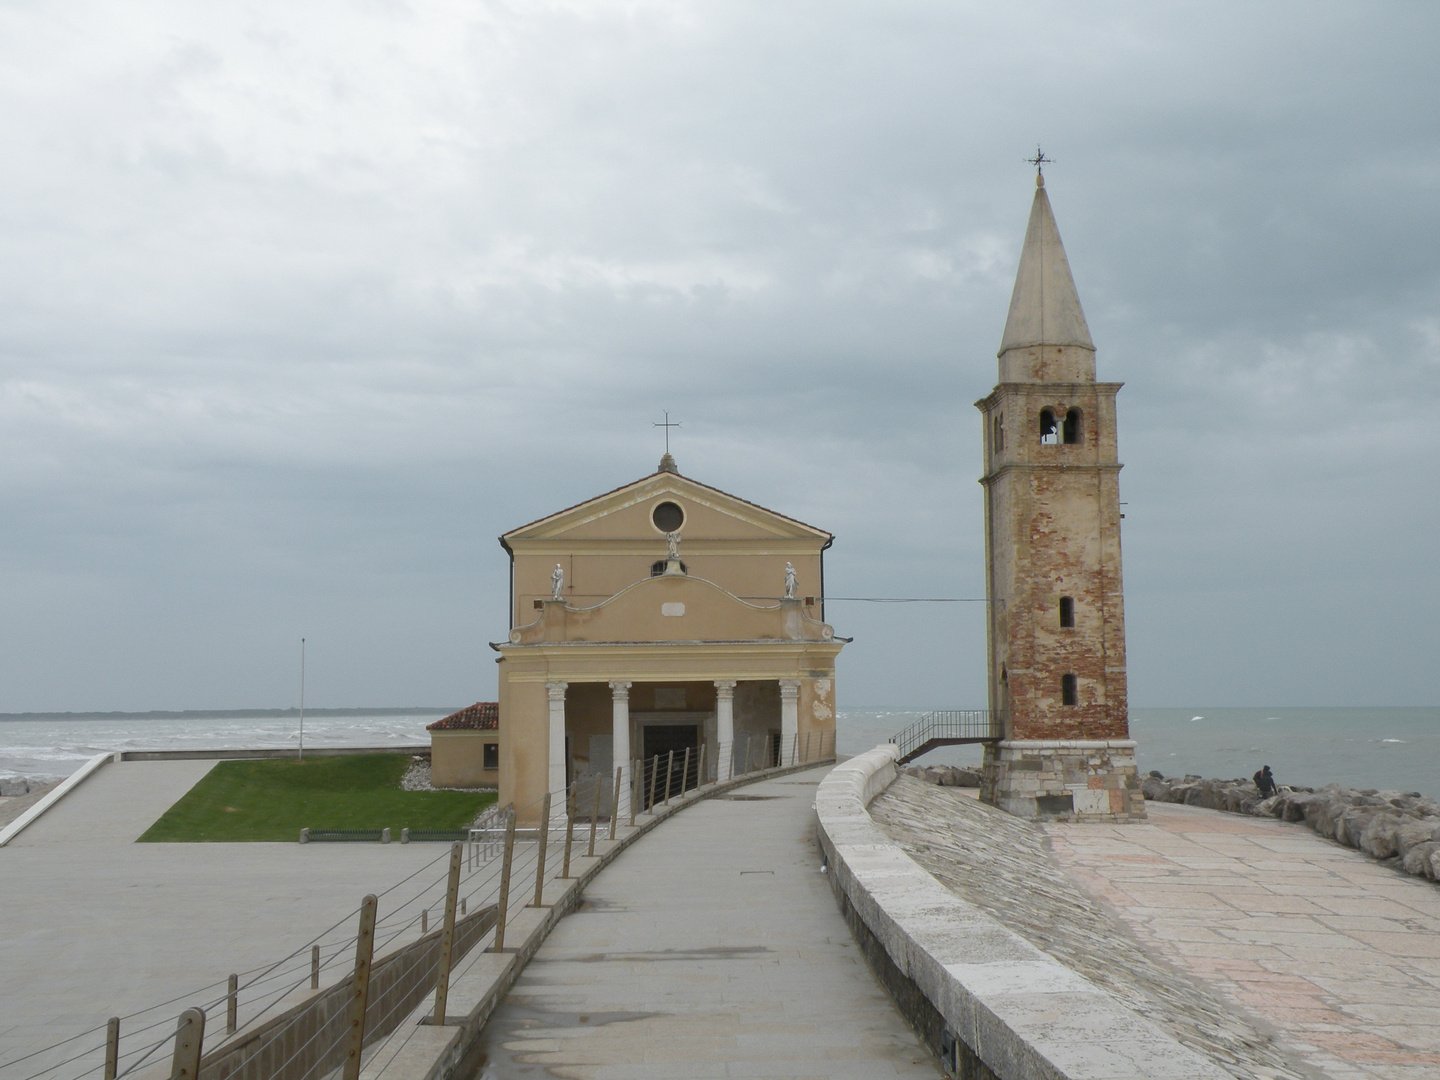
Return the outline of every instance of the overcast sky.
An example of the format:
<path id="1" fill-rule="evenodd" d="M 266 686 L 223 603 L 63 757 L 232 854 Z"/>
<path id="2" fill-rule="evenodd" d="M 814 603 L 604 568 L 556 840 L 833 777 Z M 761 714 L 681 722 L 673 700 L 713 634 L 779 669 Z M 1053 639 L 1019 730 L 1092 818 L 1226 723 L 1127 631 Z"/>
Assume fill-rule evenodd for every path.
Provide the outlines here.
<path id="1" fill-rule="evenodd" d="M 295 705 L 300 636 L 308 638 L 310 705 L 460 704 L 495 695 L 491 642 L 507 631 L 505 530 L 655 470 L 662 409 L 684 423 L 672 444 L 683 473 L 835 532 L 825 583 L 832 596 L 982 596 L 981 438 L 974 402 L 988 393 L 1034 183 L 1025 159 L 1044 143 L 1049 190 L 1106 380 L 1118 380 L 1131 704 L 1136 705 L 1437 705 L 1440 501 L 1440 5 L 1297 3 L 578 3 L 76 2 L 0 6 L 0 712 Z M 841 706 L 984 706 L 982 606 L 885 607 L 835 602 Z"/>

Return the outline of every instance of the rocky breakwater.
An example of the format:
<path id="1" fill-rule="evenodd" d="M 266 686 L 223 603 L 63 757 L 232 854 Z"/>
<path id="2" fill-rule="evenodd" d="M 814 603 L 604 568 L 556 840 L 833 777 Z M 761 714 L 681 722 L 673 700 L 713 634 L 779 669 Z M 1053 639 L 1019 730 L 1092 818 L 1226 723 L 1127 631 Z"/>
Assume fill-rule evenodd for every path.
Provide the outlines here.
<path id="1" fill-rule="evenodd" d="M 900 772 L 925 782 L 947 787 L 979 788 L 981 783 L 980 771 L 957 766 L 937 765 L 920 766 L 908 765 L 901 768 Z"/>
<path id="2" fill-rule="evenodd" d="M 7 825 L 17 818 L 42 798 L 60 782 L 53 778 L 0 777 L 0 827 Z"/>
<path id="3" fill-rule="evenodd" d="M 1197 776 L 1166 777 L 1154 770 L 1141 782 L 1146 799 L 1197 806 L 1222 811 L 1305 823 L 1319 834 L 1383 860 L 1393 860 L 1408 873 L 1440 881 L 1440 803 L 1419 793 L 1346 788 L 1333 784 L 1321 788 L 1283 787 L 1278 794 L 1262 799 L 1254 782 L 1246 780 L 1203 779 Z"/>

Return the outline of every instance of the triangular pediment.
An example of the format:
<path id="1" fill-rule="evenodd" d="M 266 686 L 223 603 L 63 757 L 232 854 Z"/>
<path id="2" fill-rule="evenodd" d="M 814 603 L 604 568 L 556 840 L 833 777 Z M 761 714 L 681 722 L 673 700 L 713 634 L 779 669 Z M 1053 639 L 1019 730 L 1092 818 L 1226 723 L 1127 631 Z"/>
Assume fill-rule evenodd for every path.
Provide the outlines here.
<path id="1" fill-rule="evenodd" d="M 625 533 L 653 534 L 649 523 L 653 506 L 670 498 L 683 508 L 688 518 L 681 532 L 738 539 L 749 538 L 812 539 L 823 543 L 830 539 L 830 533 L 673 472 L 661 471 L 505 533 L 500 539 L 507 547 L 514 542 L 563 538 L 596 539 L 618 538 Z"/>

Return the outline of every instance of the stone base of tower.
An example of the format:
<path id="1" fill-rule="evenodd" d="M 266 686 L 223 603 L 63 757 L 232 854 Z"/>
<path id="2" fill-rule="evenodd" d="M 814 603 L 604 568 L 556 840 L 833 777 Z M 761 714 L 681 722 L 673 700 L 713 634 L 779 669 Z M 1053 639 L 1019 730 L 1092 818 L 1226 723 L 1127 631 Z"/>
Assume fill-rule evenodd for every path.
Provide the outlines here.
<path id="1" fill-rule="evenodd" d="M 1132 740 L 1007 740 L 985 746 L 980 799 L 1016 816 L 1033 820 L 1117 823 L 1146 820 L 1144 798 L 1139 784 Z"/>

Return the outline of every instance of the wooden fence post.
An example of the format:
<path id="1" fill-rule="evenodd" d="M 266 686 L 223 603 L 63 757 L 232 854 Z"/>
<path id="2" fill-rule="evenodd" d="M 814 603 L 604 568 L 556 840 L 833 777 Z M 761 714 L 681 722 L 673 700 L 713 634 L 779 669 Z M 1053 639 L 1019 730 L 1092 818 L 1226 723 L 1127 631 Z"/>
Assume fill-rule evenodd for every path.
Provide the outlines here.
<path id="1" fill-rule="evenodd" d="M 364 1039 L 371 967 L 373 955 L 376 915 L 378 900 L 374 894 L 368 894 L 362 901 L 357 941 L 348 1037 L 347 1053 L 343 1068 L 343 1080 L 358 1080 L 359 1076 Z"/>
<path id="2" fill-rule="evenodd" d="M 632 768 L 631 777 L 631 794 L 629 818 L 629 826 L 634 828 L 637 809 L 637 805 L 643 798 L 644 785 L 643 780 L 643 763 L 641 759 L 635 759 L 631 764 Z"/>
<path id="3" fill-rule="evenodd" d="M 512 806 L 508 813 L 502 868 L 496 927 L 496 936 L 492 951 L 497 953 L 504 952 L 505 923 L 507 917 L 515 833 L 516 817 Z M 359 1080 L 348 1077 L 344 1080 Z"/>
<path id="4" fill-rule="evenodd" d="M 115 1080 L 118 1071 L 119 1043 L 119 1017 L 112 1017 L 108 1019 L 105 1049 L 105 1060 L 103 1076 L 104 1080 Z"/>
<path id="5" fill-rule="evenodd" d="M 311 989 L 319 989 L 320 983 L 320 971 L 321 967 L 320 956 L 320 945 L 312 945 L 311 958 Z"/>
<path id="6" fill-rule="evenodd" d="M 172 1066 L 171 1080 L 197 1080 L 203 1045 L 205 1014 L 202 1009 L 193 1008 L 183 1011 L 178 1020 Z"/>
<path id="7" fill-rule="evenodd" d="M 602 785 L 599 773 L 593 774 L 594 784 L 594 796 L 589 835 L 587 857 L 594 857 L 595 840 L 601 803 Z"/>
<path id="8" fill-rule="evenodd" d="M 655 804 L 657 792 L 656 787 L 658 779 L 658 770 L 659 756 L 658 754 L 653 758 L 649 798 L 646 809 L 653 816 L 654 812 L 653 808 Z"/>
<path id="9" fill-rule="evenodd" d="M 686 791 L 688 782 L 688 772 L 691 756 L 691 747 L 686 746 L 682 766 L 681 789 L 680 793 L 683 798 Z"/>
<path id="10" fill-rule="evenodd" d="M 534 901 L 533 906 L 538 907 L 542 906 L 543 900 L 543 887 L 546 859 L 551 801 L 551 794 L 546 792 L 542 800 L 541 820 L 538 846 Z"/>
<path id="11" fill-rule="evenodd" d="M 700 749 L 699 762 L 697 769 L 697 788 L 704 786 L 705 782 L 705 772 L 706 752 L 708 744 L 702 744 Z"/>
<path id="12" fill-rule="evenodd" d="M 463 847 L 462 843 L 457 842 L 452 845 L 437 977 L 433 1024 L 445 1025 L 449 981 L 455 932 L 455 925 Z"/>
<path id="13" fill-rule="evenodd" d="M 226 1035 L 234 1034 L 237 1028 L 238 1008 L 238 974 L 231 974 L 228 979 L 226 1006 Z"/>
<path id="14" fill-rule="evenodd" d="M 567 821 L 561 879 L 569 879 L 575 814 L 575 799 L 576 791 L 573 784 L 567 792 L 566 807 Z"/>
<path id="15" fill-rule="evenodd" d="M 669 751 L 667 759 L 667 769 L 665 785 L 665 794 L 664 805 L 668 807 L 670 802 L 673 771 L 673 763 L 674 753 L 673 749 Z"/>

